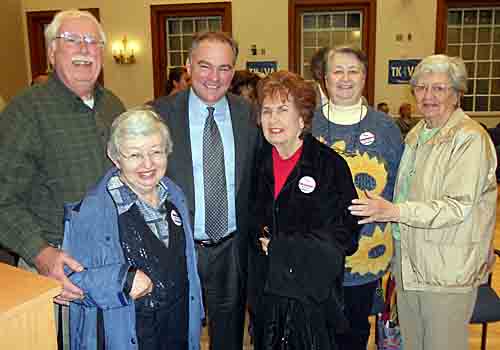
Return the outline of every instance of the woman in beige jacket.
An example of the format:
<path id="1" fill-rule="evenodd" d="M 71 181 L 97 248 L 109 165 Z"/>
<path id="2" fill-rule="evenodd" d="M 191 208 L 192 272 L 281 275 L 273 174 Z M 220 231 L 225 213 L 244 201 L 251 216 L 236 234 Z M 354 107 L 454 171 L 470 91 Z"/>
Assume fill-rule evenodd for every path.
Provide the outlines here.
<path id="1" fill-rule="evenodd" d="M 405 151 L 399 168 L 393 204 L 377 196 L 368 195 L 367 199 L 354 200 L 350 210 L 355 215 L 364 217 L 359 223 L 378 222 L 394 222 L 393 232 L 395 244 L 395 257 L 393 261 L 393 272 L 396 277 L 399 317 L 405 350 L 468 349 L 468 323 L 474 307 L 478 287 L 484 280 L 492 265 L 492 243 L 495 221 L 497 191 L 495 174 L 496 157 L 494 146 L 485 130 L 459 107 L 460 99 L 466 90 L 467 74 L 463 60 L 442 55 L 434 55 L 426 58 L 417 66 L 410 83 L 419 110 L 424 118 L 410 131 L 405 140 Z"/>

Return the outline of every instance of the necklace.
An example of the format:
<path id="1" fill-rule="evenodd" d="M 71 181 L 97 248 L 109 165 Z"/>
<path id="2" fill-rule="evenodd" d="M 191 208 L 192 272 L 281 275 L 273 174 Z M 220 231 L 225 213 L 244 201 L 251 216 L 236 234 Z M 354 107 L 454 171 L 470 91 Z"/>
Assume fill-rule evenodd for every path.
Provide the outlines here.
<path id="1" fill-rule="evenodd" d="M 330 129 L 335 123 L 331 118 L 332 112 L 330 108 L 333 109 L 331 101 L 328 102 L 326 107 L 327 117 L 327 128 L 328 142 L 332 142 L 332 148 L 339 154 L 345 157 L 352 157 L 356 156 L 356 151 L 353 150 L 357 147 L 353 147 L 359 140 L 363 130 L 361 125 L 363 118 L 364 113 L 364 108 L 367 110 L 362 98 L 359 107 L 360 111 L 359 114 L 359 118 L 356 123 L 350 125 L 357 125 L 353 128 L 357 131 L 349 133 L 343 141 L 345 142 L 345 149 L 335 146 L 332 137 Z"/>

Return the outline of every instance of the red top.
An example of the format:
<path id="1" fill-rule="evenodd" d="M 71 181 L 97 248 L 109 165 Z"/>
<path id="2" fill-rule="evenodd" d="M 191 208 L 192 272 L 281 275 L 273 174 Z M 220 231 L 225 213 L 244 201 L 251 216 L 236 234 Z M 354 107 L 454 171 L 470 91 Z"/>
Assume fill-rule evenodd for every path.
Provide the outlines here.
<path id="1" fill-rule="evenodd" d="M 301 155 L 303 146 L 300 146 L 294 154 L 290 158 L 286 159 L 282 159 L 279 154 L 275 147 L 273 147 L 272 151 L 273 167 L 273 171 L 275 183 L 274 192 L 274 198 L 277 198 L 289 175 L 297 163 Z"/>

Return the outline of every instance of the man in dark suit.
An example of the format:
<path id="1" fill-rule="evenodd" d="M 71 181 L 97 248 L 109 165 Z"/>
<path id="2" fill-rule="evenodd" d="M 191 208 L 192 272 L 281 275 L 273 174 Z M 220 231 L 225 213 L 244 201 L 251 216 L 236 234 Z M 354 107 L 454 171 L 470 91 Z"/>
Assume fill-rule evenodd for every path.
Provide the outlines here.
<path id="1" fill-rule="evenodd" d="M 194 226 L 194 235 L 198 256 L 199 273 L 202 283 L 209 326 L 210 346 L 212 350 L 233 350 L 242 349 L 246 292 L 248 231 L 248 202 L 251 168 L 253 162 L 257 131 L 250 115 L 251 107 L 241 98 L 227 93 L 234 74 L 234 67 L 238 52 L 237 44 L 232 38 L 221 32 L 206 32 L 194 37 L 186 67 L 192 79 L 192 87 L 173 96 L 160 98 L 153 103 L 154 108 L 166 121 L 171 131 L 174 146 L 174 150 L 170 158 L 167 173 L 185 192 Z"/>

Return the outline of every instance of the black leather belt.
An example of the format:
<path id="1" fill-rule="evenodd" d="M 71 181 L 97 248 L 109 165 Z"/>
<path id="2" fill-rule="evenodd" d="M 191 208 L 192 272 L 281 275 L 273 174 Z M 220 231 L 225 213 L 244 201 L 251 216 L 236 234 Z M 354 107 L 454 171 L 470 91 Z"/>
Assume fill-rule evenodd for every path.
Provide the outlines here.
<path id="1" fill-rule="evenodd" d="M 218 245 L 234 237 L 236 231 L 234 231 L 216 241 L 211 239 L 205 240 L 195 240 L 195 243 L 203 247 L 213 247 Z"/>

